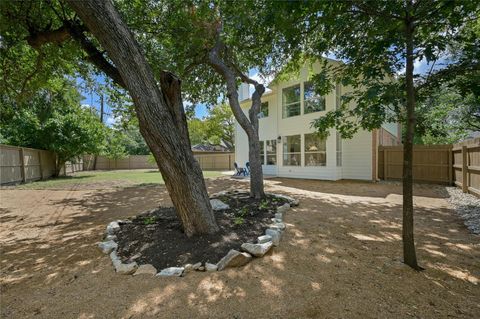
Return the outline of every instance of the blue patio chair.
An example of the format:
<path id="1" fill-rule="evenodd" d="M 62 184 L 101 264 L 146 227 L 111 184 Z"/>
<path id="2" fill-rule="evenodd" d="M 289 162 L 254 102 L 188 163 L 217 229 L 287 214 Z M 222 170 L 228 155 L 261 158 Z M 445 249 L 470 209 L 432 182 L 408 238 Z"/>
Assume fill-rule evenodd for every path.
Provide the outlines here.
<path id="1" fill-rule="evenodd" d="M 250 166 L 249 162 L 246 162 L 245 176 L 249 176 L 250 174 Z"/>
<path id="2" fill-rule="evenodd" d="M 234 164 L 235 172 L 233 176 L 239 176 L 244 175 L 245 177 L 245 168 L 243 168 L 239 167 L 237 163 L 235 161 Z"/>

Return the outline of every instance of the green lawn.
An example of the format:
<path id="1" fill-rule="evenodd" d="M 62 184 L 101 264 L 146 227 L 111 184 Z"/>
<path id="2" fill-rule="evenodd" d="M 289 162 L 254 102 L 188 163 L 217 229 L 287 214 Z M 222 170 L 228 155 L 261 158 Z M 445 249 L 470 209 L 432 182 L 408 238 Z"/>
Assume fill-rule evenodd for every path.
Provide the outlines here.
<path id="1" fill-rule="evenodd" d="M 69 176 L 49 179 L 44 181 L 38 181 L 26 184 L 16 186 L 21 189 L 47 189 L 51 188 L 55 189 L 62 188 L 69 188 L 75 185 L 82 184 L 82 186 L 88 186 L 88 184 L 96 185 L 127 186 L 151 184 L 165 184 L 162 177 L 158 170 L 138 170 L 124 170 L 102 171 L 88 171 L 78 172 Z M 205 178 L 219 177 L 223 174 L 219 171 L 204 171 L 203 174 Z"/>

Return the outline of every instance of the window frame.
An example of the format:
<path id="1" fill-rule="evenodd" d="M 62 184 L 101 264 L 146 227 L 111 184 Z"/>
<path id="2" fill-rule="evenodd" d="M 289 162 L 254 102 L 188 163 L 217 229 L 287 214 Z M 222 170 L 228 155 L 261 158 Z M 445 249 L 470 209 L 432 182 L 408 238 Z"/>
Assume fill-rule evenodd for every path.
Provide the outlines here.
<path id="1" fill-rule="evenodd" d="M 272 139 L 270 140 L 266 140 L 265 143 L 265 148 L 266 156 L 265 165 L 271 166 L 275 166 L 278 164 L 277 145 L 277 141 L 276 139 Z M 275 164 L 269 164 L 269 162 L 268 160 L 269 156 L 274 156 L 275 158 Z M 275 149 L 273 152 L 269 152 L 268 149 L 268 142 L 269 142 L 273 145 Z"/>
<path id="2" fill-rule="evenodd" d="M 326 111 L 326 96 L 320 95 L 319 95 L 313 90 L 314 95 L 311 97 L 307 99 L 305 95 L 306 89 L 305 91 L 305 87 L 310 86 L 313 88 L 313 86 L 312 82 L 307 80 L 303 82 L 303 92 L 302 96 L 303 102 L 303 114 L 310 114 L 315 113 L 322 112 Z M 313 100 L 315 99 L 321 99 L 323 102 L 323 109 L 314 111 L 306 112 L 307 108 L 306 107 L 307 101 Z"/>
<path id="3" fill-rule="evenodd" d="M 284 166 L 297 167 L 301 167 L 302 165 L 302 134 L 295 134 L 293 135 L 287 135 L 282 137 L 282 165 Z M 286 144 L 287 146 L 288 137 L 296 137 L 298 136 L 299 138 L 299 151 L 297 152 L 285 152 Z M 300 160 L 298 161 L 298 165 L 296 165 L 286 164 L 286 159 L 285 161 L 287 155 L 298 155 L 300 156 Z"/>
<path id="4" fill-rule="evenodd" d="M 267 118 L 269 115 L 269 101 L 265 101 L 261 103 L 261 106 L 260 111 L 263 115 L 262 119 L 263 118 Z M 266 112 L 263 111 L 264 107 L 265 103 L 266 105 Z"/>
<path id="5" fill-rule="evenodd" d="M 342 167 L 343 165 L 343 141 L 339 132 L 336 132 L 336 166 L 338 167 Z"/>
<path id="6" fill-rule="evenodd" d="M 282 119 L 286 119 L 289 118 L 303 115 L 302 111 L 303 111 L 302 105 L 303 105 L 302 99 L 302 95 L 303 89 L 302 83 L 296 83 L 298 84 L 293 84 L 289 86 L 282 88 L 281 95 L 282 93 L 282 101 L 281 99 L 282 105 Z M 286 104 L 284 100 L 284 91 L 289 89 L 293 89 L 297 87 L 298 85 L 299 93 L 299 98 L 298 102 L 293 102 Z M 299 112 L 298 114 L 290 116 L 286 116 L 286 107 L 290 106 L 295 104 L 298 104 Z"/>
<path id="7" fill-rule="evenodd" d="M 323 143 L 323 149 L 324 150 L 320 149 L 316 151 L 308 151 L 306 150 L 307 144 L 306 139 L 307 141 L 307 136 L 311 135 L 315 135 L 315 133 L 305 133 L 304 136 L 303 154 L 304 154 L 303 162 L 303 166 L 306 167 L 326 167 L 327 165 L 327 139 L 322 139 L 318 137 L 316 138 L 320 139 L 321 143 L 322 145 Z M 324 156 L 325 161 L 323 162 L 319 162 L 318 164 L 314 165 L 307 165 L 307 155 L 309 155 L 310 154 L 323 154 Z"/>

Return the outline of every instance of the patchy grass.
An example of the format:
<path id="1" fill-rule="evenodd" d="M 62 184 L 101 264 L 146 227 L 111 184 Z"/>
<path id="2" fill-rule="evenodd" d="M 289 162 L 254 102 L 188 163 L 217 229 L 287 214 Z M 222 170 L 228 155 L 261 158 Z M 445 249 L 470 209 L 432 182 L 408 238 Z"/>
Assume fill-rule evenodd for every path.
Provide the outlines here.
<path id="1" fill-rule="evenodd" d="M 137 169 L 135 170 L 123 170 L 101 171 L 88 171 L 78 172 L 72 175 L 49 179 L 44 181 L 38 181 L 26 184 L 18 185 L 17 189 L 59 189 L 70 188 L 77 185 L 84 186 L 92 185 L 93 186 L 123 186 L 127 185 L 131 186 L 136 185 L 159 184 L 164 184 L 164 180 L 158 170 L 143 170 Z M 203 174 L 205 178 L 211 178 L 218 177 L 222 175 L 221 171 L 204 171 Z"/>

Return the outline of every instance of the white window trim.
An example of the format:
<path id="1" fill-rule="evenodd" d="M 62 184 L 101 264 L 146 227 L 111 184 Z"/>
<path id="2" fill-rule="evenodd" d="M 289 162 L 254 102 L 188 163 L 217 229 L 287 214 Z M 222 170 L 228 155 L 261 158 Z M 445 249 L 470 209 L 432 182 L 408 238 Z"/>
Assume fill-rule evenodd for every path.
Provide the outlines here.
<path id="1" fill-rule="evenodd" d="M 303 82 L 297 82 L 299 83 L 295 83 L 286 86 L 281 89 L 280 92 L 281 103 L 282 119 L 287 119 L 292 118 L 303 115 Z M 286 104 L 283 103 L 283 92 L 286 88 L 287 89 L 298 86 L 299 86 L 300 90 L 300 92 L 299 101 Z M 292 105 L 297 104 L 299 103 L 300 110 L 300 114 L 292 116 L 285 117 L 284 111 L 284 107 L 286 107 Z"/>

